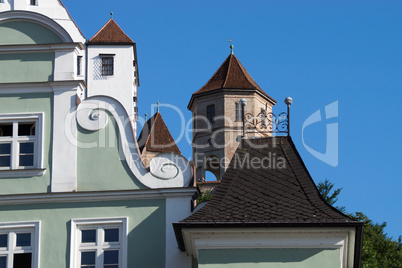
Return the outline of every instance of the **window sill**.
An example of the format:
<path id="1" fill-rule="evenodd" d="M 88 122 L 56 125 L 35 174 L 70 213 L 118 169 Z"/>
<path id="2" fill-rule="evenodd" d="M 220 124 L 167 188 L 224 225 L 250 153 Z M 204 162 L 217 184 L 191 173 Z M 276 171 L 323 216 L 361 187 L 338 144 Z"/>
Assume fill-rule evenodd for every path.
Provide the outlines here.
<path id="1" fill-rule="evenodd" d="M 47 169 L 15 169 L 13 170 L 0 170 L 0 178 L 13 178 L 32 177 L 42 176 L 45 174 L 46 170 Z"/>

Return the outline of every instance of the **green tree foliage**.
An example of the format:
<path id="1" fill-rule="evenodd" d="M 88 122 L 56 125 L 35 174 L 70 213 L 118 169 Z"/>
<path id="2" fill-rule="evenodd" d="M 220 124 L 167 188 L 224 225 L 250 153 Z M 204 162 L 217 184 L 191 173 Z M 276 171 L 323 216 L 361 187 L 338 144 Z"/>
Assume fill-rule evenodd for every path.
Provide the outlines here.
<path id="1" fill-rule="evenodd" d="M 362 259 L 362 268 L 393 268 L 402 267 L 402 248 L 401 235 L 397 242 L 391 238 L 383 231 L 386 226 L 386 221 L 381 224 L 372 222 L 366 215 L 361 212 L 357 212 L 353 214 L 346 213 L 345 207 L 334 207 L 336 208 L 354 219 L 358 221 L 362 221 L 365 223 L 364 228 L 363 242 Z M 338 201 L 338 197 L 342 189 L 342 188 L 337 189 L 332 192 L 334 185 L 327 179 L 323 182 L 318 183 L 317 188 L 327 203 L 333 206 Z"/>

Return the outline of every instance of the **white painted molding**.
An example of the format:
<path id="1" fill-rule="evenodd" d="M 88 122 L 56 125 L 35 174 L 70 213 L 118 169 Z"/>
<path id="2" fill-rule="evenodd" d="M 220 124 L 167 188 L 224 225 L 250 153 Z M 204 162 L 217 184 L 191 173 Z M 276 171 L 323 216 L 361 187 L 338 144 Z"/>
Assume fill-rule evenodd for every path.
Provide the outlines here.
<path id="1" fill-rule="evenodd" d="M 181 198 L 183 197 L 189 199 L 196 193 L 196 189 L 192 187 L 185 188 L 159 189 L 134 190 L 124 191 L 105 191 L 89 192 L 53 193 L 33 194 L 11 195 L 0 195 L 0 205 L 11 205 L 32 204 L 55 203 L 64 203 L 87 202 L 117 201 L 126 200 L 158 199 L 173 198 Z"/>
<path id="2" fill-rule="evenodd" d="M 209 228 L 183 228 L 182 231 L 186 250 L 188 254 L 198 259 L 199 250 L 204 249 L 240 249 L 269 248 L 281 249 L 290 248 L 336 248 L 340 249 L 340 258 L 341 268 L 353 267 L 355 240 L 355 228 L 351 227 L 339 228 L 341 227 L 331 227 L 325 228 L 321 227 L 313 228 L 290 227 L 288 228 Z"/>
<path id="3" fill-rule="evenodd" d="M 37 177 L 45 175 L 46 169 L 16 169 L 14 170 L 0 170 L 0 178 L 16 178 L 33 177 Z"/>
<path id="4" fill-rule="evenodd" d="M 85 49 L 82 43 L 57 43 L 53 44 L 46 44 L 24 45 L 1 45 L 0 48 L 0 52 L 1 54 L 12 53 L 21 53 L 42 52 L 56 52 L 63 51 L 67 52 L 74 51 L 78 54 L 81 51 Z"/>
<path id="5" fill-rule="evenodd" d="M 191 179 L 192 173 L 191 167 L 188 161 L 183 156 L 175 154 L 160 154 L 155 157 L 150 171 L 147 170 L 142 162 L 133 128 L 133 122 L 129 117 L 127 112 L 121 104 L 116 100 L 109 97 L 99 96 L 95 96 L 85 100 L 78 106 L 76 114 L 77 121 L 80 126 L 89 131 L 95 131 L 103 128 L 107 123 L 106 117 L 108 117 L 106 111 L 110 113 L 116 121 L 119 130 L 120 138 L 120 154 L 126 161 L 133 175 L 144 185 L 152 189 L 178 187 L 185 187 L 189 185 Z M 97 116 L 92 116 L 95 111 Z"/>
<path id="6" fill-rule="evenodd" d="M 59 91 L 71 91 L 79 89 L 86 91 L 86 86 L 84 80 L 70 80 L 68 81 L 41 82 L 7 83 L 0 83 L 0 95 L 5 94 L 14 94 L 35 93 L 49 93 Z"/>

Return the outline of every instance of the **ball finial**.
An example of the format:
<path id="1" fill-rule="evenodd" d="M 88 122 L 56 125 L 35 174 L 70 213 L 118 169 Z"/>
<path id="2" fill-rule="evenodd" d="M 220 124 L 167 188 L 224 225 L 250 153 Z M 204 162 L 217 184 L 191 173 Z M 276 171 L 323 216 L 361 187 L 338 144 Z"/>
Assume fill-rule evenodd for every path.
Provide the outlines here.
<path id="1" fill-rule="evenodd" d="M 284 102 L 285 102 L 286 105 L 291 105 L 293 103 L 293 99 L 291 97 L 287 97 Z"/>
<path id="2" fill-rule="evenodd" d="M 113 12 L 110 12 L 111 20 L 113 17 Z"/>

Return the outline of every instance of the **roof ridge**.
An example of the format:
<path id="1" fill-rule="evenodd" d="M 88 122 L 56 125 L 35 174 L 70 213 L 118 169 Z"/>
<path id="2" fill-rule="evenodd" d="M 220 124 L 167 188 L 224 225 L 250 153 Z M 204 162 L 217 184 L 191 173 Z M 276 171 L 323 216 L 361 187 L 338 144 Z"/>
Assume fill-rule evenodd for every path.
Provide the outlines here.
<path id="1" fill-rule="evenodd" d="M 241 72 L 242 74 L 246 80 L 250 85 L 251 86 L 255 88 L 259 88 L 258 83 L 257 85 L 258 87 L 252 83 L 252 82 L 257 83 L 254 80 L 245 68 L 237 58 L 237 57 L 233 55 L 235 57 L 236 61 L 242 72 Z M 249 77 L 248 79 L 247 75 L 247 73 Z M 249 80 L 249 78 L 251 79 L 252 81 Z"/>
<path id="2" fill-rule="evenodd" d="M 110 19 L 103 25 L 101 29 L 97 31 L 97 33 L 88 41 L 91 42 L 91 40 L 95 38 L 106 26 L 111 20 L 114 20 L 112 18 Z"/>
<path id="3" fill-rule="evenodd" d="M 225 88 L 229 75 L 231 69 L 232 59 L 234 55 L 232 54 L 230 54 L 228 58 L 229 58 L 229 61 L 227 70 L 225 79 L 222 85 L 222 88 Z"/>

